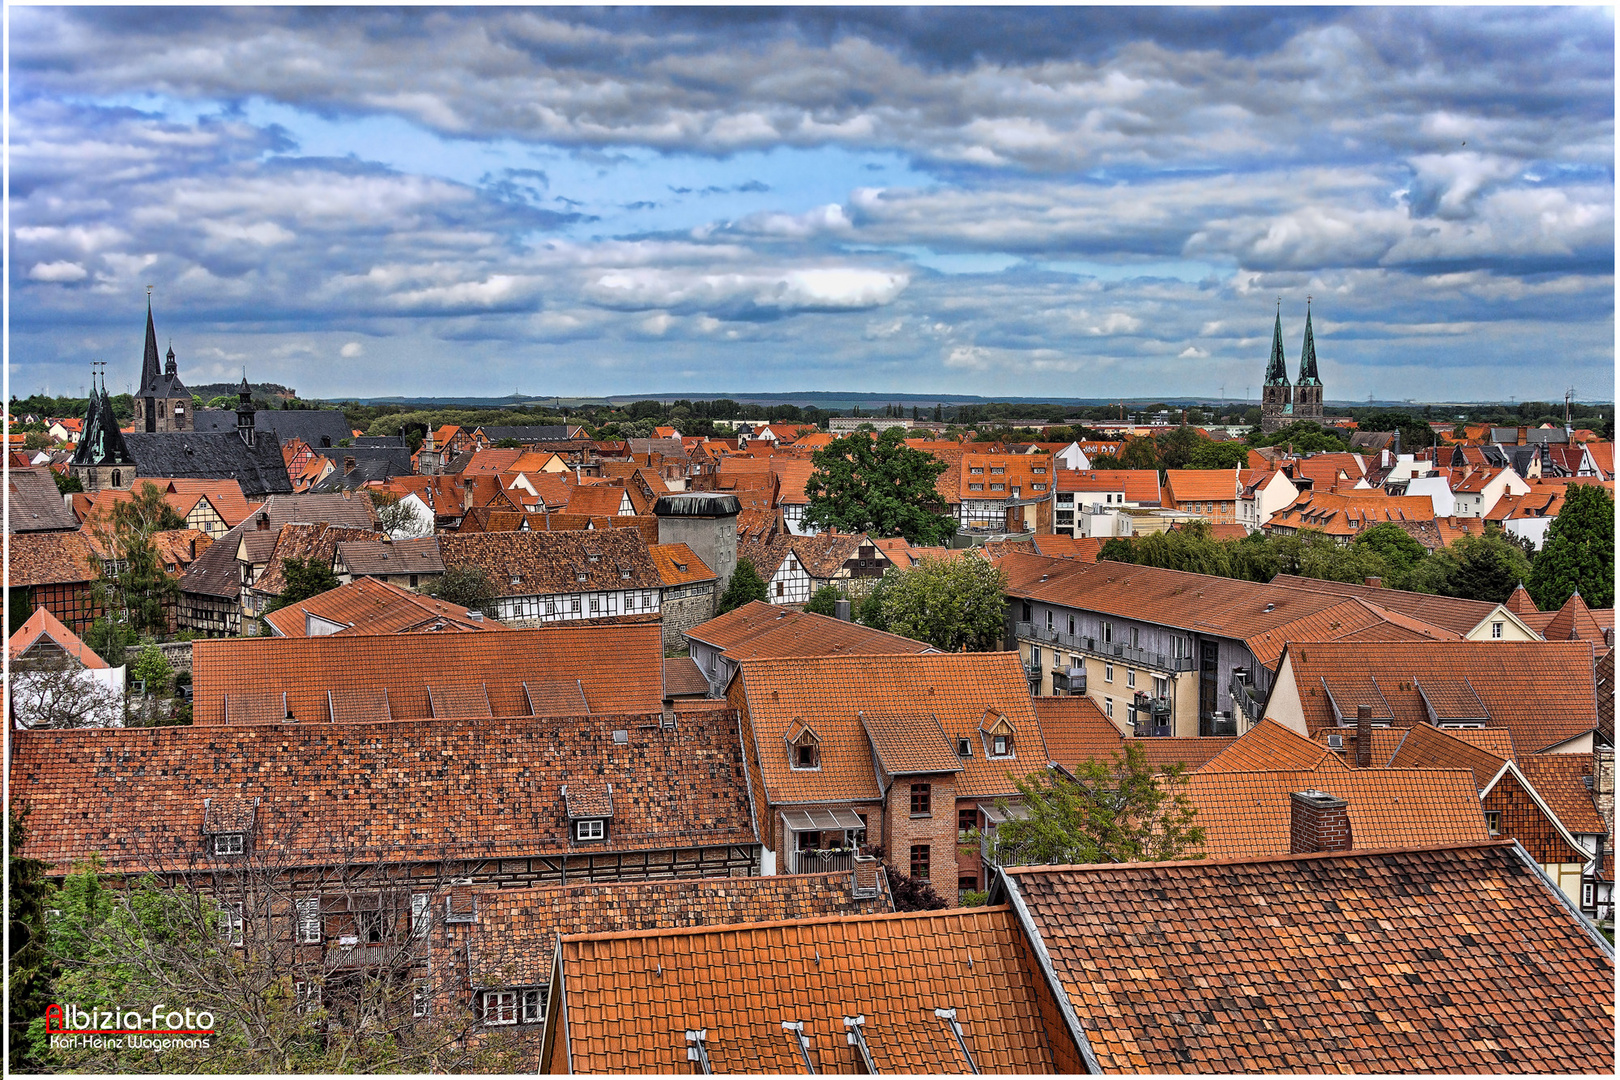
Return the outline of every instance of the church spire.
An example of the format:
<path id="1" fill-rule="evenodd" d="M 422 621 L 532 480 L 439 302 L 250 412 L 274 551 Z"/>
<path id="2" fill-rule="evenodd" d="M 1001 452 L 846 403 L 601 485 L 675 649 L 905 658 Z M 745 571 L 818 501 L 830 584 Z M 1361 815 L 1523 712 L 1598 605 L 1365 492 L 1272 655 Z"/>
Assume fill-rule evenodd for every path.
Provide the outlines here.
<path id="1" fill-rule="evenodd" d="M 1305 328 L 1299 381 L 1300 385 L 1320 386 L 1317 368 L 1317 360 L 1309 304 L 1308 300 L 1307 322 Z"/>
<path id="2" fill-rule="evenodd" d="M 144 391 L 154 386 L 161 374 L 160 361 L 150 300 L 150 293 L 148 293 L 148 314 L 140 391 Z"/>
<path id="3" fill-rule="evenodd" d="M 1286 365 L 1283 348 L 1279 301 L 1278 311 L 1275 324 L 1272 350 L 1265 376 L 1265 386 L 1288 386 L 1289 382 L 1286 372 Z"/>

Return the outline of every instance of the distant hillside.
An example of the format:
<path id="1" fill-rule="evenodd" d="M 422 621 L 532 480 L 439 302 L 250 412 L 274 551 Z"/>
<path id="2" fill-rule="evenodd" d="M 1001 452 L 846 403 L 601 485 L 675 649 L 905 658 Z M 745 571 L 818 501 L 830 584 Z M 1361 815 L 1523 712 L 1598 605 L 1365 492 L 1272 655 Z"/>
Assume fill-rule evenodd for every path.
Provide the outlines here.
<path id="1" fill-rule="evenodd" d="M 234 397 L 239 393 L 240 382 L 235 383 L 217 383 L 192 386 L 188 387 L 192 394 L 208 401 L 220 396 L 229 396 Z M 265 399 L 278 398 L 297 398 L 296 390 L 279 384 L 267 383 L 249 383 L 250 391 L 255 398 Z"/>

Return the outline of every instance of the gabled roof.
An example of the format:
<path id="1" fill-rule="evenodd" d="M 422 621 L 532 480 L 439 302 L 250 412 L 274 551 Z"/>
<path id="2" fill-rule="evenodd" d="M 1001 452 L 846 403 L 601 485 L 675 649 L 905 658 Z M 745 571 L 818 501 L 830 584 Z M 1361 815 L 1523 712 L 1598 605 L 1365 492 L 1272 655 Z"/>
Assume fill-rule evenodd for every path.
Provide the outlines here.
<path id="1" fill-rule="evenodd" d="M 1039 939 L 1098 1067 L 1092 1071 L 1169 1073 L 1610 1072 L 1613 1052 L 1613 952 L 1518 848 L 1510 841 L 1382 852 L 1366 851 L 1255 859 L 1007 869 L 1003 891 L 1013 894 L 1030 932 Z"/>
<path id="2" fill-rule="evenodd" d="M 1037 534 L 1031 538 L 1038 555 L 1074 559 L 1084 563 L 1094 563 L 1106 539 L 1099 537 L 1090 537 L 1080 538 L 1060 535 Z"/>
<path id="3" fill-rule="evenodd" d="M 708 681 L 690 656 L 666 657 L 663 664 L 664 694 L 672 698 L 689 697 L 707 697 L 710 689 Z"/>
<path id="4" fill-rule="evenodd" d="M 1083 1067 L 1073 1042 L 1057 1021 L 1056 1005 L 1013 915 L 1007 907 L 965 909 L 562 938 L 559 946 L 562 994 L 550 1011 L 560 1044 L 556 1052 L 574 1072 L 683 1073 L 689 1070 L 685 1031 L 702 1029 L 712 1071 L 796 1074 L 808 1071 L 798 1043 L 783 1028 L 784 1021 L 802 1023 L 815 1071 L 822 1073 L 866 1072 L 859 1048 L 848 1040 L 843 1018 L 864 1015 L 863 1035 L 876 1072 L 909 1074 L 1078 1072 Z M 962 1032 L 961 1044 L 936 1009 L 953 1008 Z"/>
<path id="5" fill-rule="evenodd" d="M 8 653 L 14 663 L 43 638 L 59 647 L 83 667 L 89 669 L 105 669 L 110 666 L 47 609 L 42 607 L 36 609 L 8 640 Z"/>
<path id="6" fill-rule="evenodd" d="M 686 712 L 674 731 L 645 716 L 257 725 L 197 730 L 185 727 L 13 733 L 12 798 L 30 807 L 27 853 L 62 869 L 99 853 L 114 873 L 203 860 L 205 808 L 214 802 L 255 802 L 253 852 L 276 866 L 418 860 L 534 857 L 571 851 L 562 788 L 571 783 L 613 784 L 615 817 L 598 851 L 642 851 L 757 843 L 734 719 L 726 711 Z M 615 742 L 613 728 L 629 729 L 628 742 Z M 84 807 L 95 806 L 94 822 L 85 821 Z"/>
<path id="7" fill-rule="evenodd" d="M 1235 471 L 1227 469 L 1188 470 L 1167 470 L 1165 476 L 1165 490 L 1169 498 L 1179 503 L 1191 501 L 1235 501 L 1238 496 L 1238 486 Z"/>
<path id="8" fill-rule="evenodd" d="M 429 537 L 392 540 L 385 537 L 369 540 L 340 542 L 337 547 L 337 555 L 350 574 L 357 576 L 388 576 L 406 574 L 443 574 L 444 568 L 437 537 Z"/>
<path id="9" fill-rule="evenodd" d="M 600 484 L 572 488 L 564 508 L 565 512 L 595 516 L 608 516 L 617 515 L 628 496 L 624 486 Z"/>
<path id="10" fill-rule="evenodd" d="M 1106 716 L 1098 704 L 1086 694 L 1059 696 L 1040 696 L 1032 699 L 1049 754 L 1054 762 L 1071 771 L 1085 763 L 1094 761 L 1106 763 L 1124 755 L 1124 741 L 1120 731 Z"/>
<path id="11" fill-rule="evenodd" d="M 254 425 L 257 433 L 268 433 L 273 441 L 283 444 L 297 438 L 317 453 L 333 449 L 342 454 L 341 441 L 352 440 L 352 429 L 341 411 L 304 409 L 262 409 L 254 413 Z M 237 418 L 234 411 L 205 409 L 195 413 L 193 419 L 197 431 L 236 434 Z"/>
<path id="12" fill-rule="evenodd" d="M 134 432 L 124 436 L 125 443 L 142 479 L 177 478 L 236 481 L 245 497 L 256 498 L 269 494 L 292 493 L 292 484 L 274 437 L 259 437 L 251 448 L 235 433 L 234 426 L 230 432 Z"/>
<path id="13" fill-rule="evenodd" d="M 1527 756 L 1516 765 L 1547 806 L 1569 832 L 1577 834 L 1609 833 L 1609 827 L 1595 806 L 1592 787 L 1587 786 L 1595 780 L 1594 760 L 1585 754 L 1539 754 Z"/>
<path id="14" fill-rule="evenodd" d="M 1491 603 L 1349 583 L 1310 578 L 1287 574 L 1279 574 L 1271 580 L 1270 586 L 1347 598 L 1361 598 L 1383 609 L 1408 615 L 1424 623 L 1450 631 L 1458 635 L 1465 635 L 1486 620 L 1499 606 Z"/>
<path id="15" fill-rule="evenodd" d="M 283 526 L 263 572 L 254 581 L 251 587 L 256 592 L 278 597 L 286 588 L 286 567 L 289 560 L 297 559 L 331 568 L 339 543 L 365 541 L 378 535 L 368 528 L 341 528 L 320 524 L 291 524 Z"/>
<path id="16" fill-rule="evenodd" d="M 631 527 L 572 531 L 532 531 L 476 533 L 447 533 L 439 537 L 445 567 L 476 565 L 484 570 L 497 597 L 524 596 L 661 588 L 663 581 L 641 532 Z"/>
<path id="17" fill-rule="evenodd" d="M 1512 756 L 1502 757 L 1442 729 L 1425 724 L 1399 730 L 1397 743 L 1385 763 L 1373 762 L 1396 768 L 1467 768 L 1473 776 L 1476 788 L 1483 792 Z M 1345 759 L 1348 764 L 1354 762 L 1353 739 L 1346 739 Z"/>
<path id="18" fill-rule="evenodd" d="M 78 520 L 62 499 L 49 468 L 8 469 L 7 500 L 9 511 L 8 527 L 11 533 L 78 530 Z"/>
<path id="19" fill-rule="evenodd" d="M 310 619 L 347 628 L 335 631 L 327 627 L 325 633 L 352 634 L 385 634 L 407 632 L 473 632 L 505 629 L 504 625 L 486 617 L 472 619 L 467 608 L 418 594 L 376 578 L 360 577 L 347 584 L 267 614 L 265 618 L 277 635 L 285 637 L 309 637 Z"/>
<path id="20" fill-rule="evenodd" d="M 755 922 L 892 912 L 892 900 L 880 871 L 878 895 L 856 897 L 851 872 L 738 878 L 597 882 L 559 887 L 505 888 L 478 893 L 476 921 L 468 933 L 466 964 L 472 987 L 546 985 L 551 980 L 554 949 L 559 935 L 598 934 L 683 927 L 703 927 Z"/>
<path id="21" fill-rule="evenodd" d="M 1455 640 L 1461 637 L 1457 633 L 1427 624 L 1418 619 L 1380 607 L 1359 598 L 1352 598 L 1248 638 L 1244 642 L 1258 663 L 1273 671 L 1286 643 L 1347 639 L 1388 641 L 1417 640 Z"/>
<path id="22" fill-rule="evenodd" d="M 245 521 L 229 530 L 200 554 L 186 569 L 181 579 L 181 592 L 218 598 L 240 598 L 242 584 L 237 552 L 249 523 Z"/>
<path id="23" fill-rule="evenodd" d="M 246 696 L 269 691 L 286 694 L 286 708 L 300 721 L 325 722 L 332 716 L 329 692 L 353 686 L 359 671 L 370 688 L 387 691 L 389 712 L 394 719 L 433 717 L 429 687 L 487 694 L 491 716 L 547 715 L 540 691 L 560 684 L 572 688 L 577 713 L 580 689 L 591 713 L 658 712 L 661 706 L 662 638 L 657 624 L 619 624 L 496 631 L 490 634 L 335 636 L 307 638 L 251 638 L 198 641 L 193 644 L 194 716 L 196 725 L 226 723 L 226 696 Z M 612 666 L 603 665 L 602 657 L 613 657 Z"/>
<path id="24" fill-rule="evenodd" d="M 884 774 L 891 777 L 940 773 L 954 773 L 962 771 L 961 759 L 946 737 L 937 717 L 927 713 L 889 714 L 870 714 L 863 711 L 858 716 L 867 735 L 875 760 Z"/>
<path id="25" fill-rule="evenodd" d="M 1537 753 L 1593 730 L 1597 721 L 1591 643 L 1488 641 L 1404 642 L 1399 648 L 1373 649 L 1355 642 L 1317 642 L 1290 648 L 1287 659 L 1311 733 L 1336 725 L 1332 701 L 1343 696 L 1337 688 L 1376 684 L 1379 699 L 1387 703 L 1391 726 L 1408 727 L 1431 722 L 1420 688 L 1466 677 L 1471 689 L 1489 714 L 1488 727 L 1508 728 L 1521 755 Z M 1353 705 L 1339 704 L 1353 723 Z"/>
<path id="26" fill-rule="evenodd" d="M 1539 629 L 1545 639 L 1549 641 L 1583 640 L 1606 645 L 1610 639 L 1592 609 L 1588 608 L 1578 591 L 1572 593 L 1559 610 Z M 1605 612 L 1608 629 L 1612 631 L 1614 622 L 1613 608 Z"/>
<path id="27" fill-rule="evenodd" d="M 1199 773 L 1247 773 L 1266 770 L 1314 770 L 1322 768 L 1335 773 L 1341 765 L 1330 751 L 1267 717 L 1234 741 L 1232 745 L 1198 768 Z"/>
<path id="28" fill-rule="evenodd" d="M 961 760 L 955 784 L 957 798 L 1008 795 L 1016 789 L 1006 777 L 1045 769 L 1049 761 L 1021 662 L 1015 652 L 917 655 L 852 655 L 743 659 L 729 696 L 746 704 L 762 783 L 771 803 L 844 800 L 873 801 L 881 798 L 870 739 L 862 723 L 863 714 L 880 724 L 885 717 L 934 716 L 952 748 L 960 738 L 969 740 L 973 756 Z M 812 723 L 821 740 L 819 771 L 793 770 L 778 737 L 797 719 Z M 978 732 L 987 710 L 1006 716 L 1015 732 L 1013 758 L 987 759 Z"/>

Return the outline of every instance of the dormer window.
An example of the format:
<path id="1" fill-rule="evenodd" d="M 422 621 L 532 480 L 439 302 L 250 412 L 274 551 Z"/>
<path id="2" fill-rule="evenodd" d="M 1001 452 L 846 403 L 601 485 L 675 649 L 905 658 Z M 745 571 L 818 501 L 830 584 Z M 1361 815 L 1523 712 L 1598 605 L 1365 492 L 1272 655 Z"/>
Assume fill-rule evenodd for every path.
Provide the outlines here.
<path id="1" fill-rule="evenodd" d="M 970 467 L 970 474 L 977 475 L 982 475 L 984 471 L 983 467 Z"/>
<path id="2" fill-rule="evenodd" d="M 789 752 L 790 767 L 795 770 L 818 770 L 820 766 L 820 737 L 808 726 L 796 718 L 785 736 Z"/>
<path id="3" fill-rule="evenodd" d="M 1005 473 L 1005 466 L 997 466 L 990 469 L 991 475 L 1001 475 Z"/>
<path id="4" fill-rule="evenodd" d="M 992 756 L 997 757 L 1003 757 L 1010 755 L 1010 739 L 1007 735 L 999 734 L 992 737 Z"/>
<path id="5" fill-rule="evenodd" d="M 605 820 L 597 818 L 579 820 L 575 822 L 575 839 L 579 841 L 597 841 L 605 839 Z"/>
<path id="6" fill-rule="evenodd" d="M 988 711 L 981 723 L 980 734 L 984 740 L 987 757 L 994 758 L 1015 758 L 1015 731 L 1005 715 Z"/>
<path id="7" fill-rule="evenodd" d="M 242 855 L 245 850 L 245 834 L 239 833 L 218 833 L 213 838 L 213 853 L 217 856 L 231 856 Z"/>
<path id="8" fill-rule="evenodd" d="M 815 769 L 819 763 L 818 749 L 812 742 L 795 746 L 796 755 L 795 760 L 795 767 L 803 769 Z"/>

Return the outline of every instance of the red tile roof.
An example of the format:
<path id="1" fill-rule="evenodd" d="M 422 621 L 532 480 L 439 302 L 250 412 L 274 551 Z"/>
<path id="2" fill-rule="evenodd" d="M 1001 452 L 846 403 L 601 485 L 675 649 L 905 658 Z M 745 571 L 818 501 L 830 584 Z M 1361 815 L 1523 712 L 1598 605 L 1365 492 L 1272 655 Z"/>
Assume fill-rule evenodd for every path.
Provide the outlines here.
<path id="1" fill-rule="evenodd" d="M 1448 597 L 1284 574 L 1279 574 L 1271 580 L 1271 586 L 1335 596 L 1346 599 L 1358 597 L 1386 610 L 1405 614 L 1428 624 L 1463 635 L 1474 629 L 1496 610 L 1498 605 L 1485 602 Z"/>
<path id="2" fill-rule="evenodd" d="M 98 564 L 88 537 L 83 532 L 38 532 L 34 533 L 15 533 L 10 536 L 6 583 L 12 588 L 53 584 L 87 583 L 99 580 Z"/>
<path id="3" fill-rule="evenodd" d="M 326 631 L 343 635 L 421 632 L 475 632 L 507 629 L 504 625 L 488 617 L 474 619 L 467 608 L 418 594 L 378 579 L 365 577 L 267 614 L 265 618 L 278 635 L 286 637 L 307 637 L 308 616 L 347 627 L 340 631 Z"/>
<path id="4" fill-rule="evenodd" d="M 40 606 L 34 611 L 8 640 L 8 653 L 14 663 L 42 638 L 54 643 L 71 656 L 83 667 L 89 669 L 106 669 L 110 666 L 47 609 Z"/>
<path id="5" fill-rule="evenodd" d="M 1010 868 L 1007 872 L 1101 1071 L 1139 1073 L 1612 1072 L 1614 956 L 1510 841 L 1387 852 L 1362 851 L 1237 861 L 1170 862 L 1111 866 Z"/>
<path id="6" fill-rule="evenodd" d="M 921 655 L 861 655 L 744 659 L 732 684 L 732 701 L 746 703 L 761 780 L 771 803 L 832 800 L 875 801 L 881 797 L 870 740 L 862 724 L 863 713 L 876 725 L 891 717 L 936 717 L 950 747 L 967 738 L 972 752 L 955 781 L 957 798 L 1009 795 L 1016 790 L 1006 774 L 1022 775 L 1045 768 L 1049 761 L 1019 655 L 1007 652 Z M 808 724 L 820 738 L 820 769 L 813 771 L 791 769 L 785 737 L 795 724 Z M 1013 757 L 988 759 L 984 737 L 987 713 L 1006 717 L 1013 730 Z"/>
<path id="7" fill-rule="evenodd" d="M 1207 761 L 1197 771 L 1203 773 L 1247 773 L 1270 770 L 1301 770 L 1308 771 L 1324 768 L 1330 772 L 1340 771 L 1343 766 L 1327 748 L 1312 741 L 1273 720 L 1263 718 L 1259 723 L 1233 742 L 1231 746 Z"/>
<path id="8" fill-rule="evenodd" d="M 1127 502 L 1159 505 L 1162 497 L 1158 470 L 1072 470 L 1060 469 L 1057 473 L 1057 492 L 1121 492 Z"/>
<path id="9" fill-rule="evenodd" d="M 1167 470 L 1165 476 L 1165 492 L 1168 502 L 1173 501 L 1178 504 L 1194 501 L 1235 501 L 1238 496 L 1238 486 L 1235 471 L 1226 469 L 1209 469 L 1205 470 Z"/>
<path id="10" fill-rule="evenodd" d="M 596 851 L 642 851 L 757 843 L 734 719 L 730 712 L 684 713 L 678 729 L 668 731 L 649 715 L 340 724 L 278 724 L 198 730 L 188 727 L 14 732 L 11 776 L 13 800 L 30 808 L 26 853 L 62 869 L 99 853 L 114 872 L 187 864 L 203 857 L 205 812 L 240 807 L 254 856 L 287 866 L 473 858 L 520 858 L 572 852 L 562 787 L 613 784 L 614 817 Z M 627 743 L 612 738 L 615 727 L 629 730 Z"/>
<path id="11" fill-rule="evenodd" d="M 1285 645 L 1291 642 L 1327 641 L 1353 638 L 1366 641 L 1457 640 L 1458 634 L 1354 597 L 1246 639 L 1245 644 L 1258 662 L 1273 671 Z"/>
<path id="12" fill-rule="evenodd" d="M 962 456 L 959 473 L 959 485 L 950 503 L 966 501 L 1037 500 L 1049 497 L 1055 489 L 1054 460 L 1050 454 L 983 454 L 967 453 Z"/>
<path id="13" fill-rule="evenodd" d="M 613 528 L 595 530 L 450 533 L 439 536 L 441 554 L 446 567 L 475 565 L 485 570 L 496 597 L 525 596 L 659 588 L 664 583 L 641 532 L 631 528 Z"/>
<path id="14" fill-rule="evenodd" d="M 1106 763 L 1123 756 L 1124 741 L 1121 732 L 1088 695 L 1075 695 L 1034 697 L 1032 703 L 1038 718 L 1048 751 L 1053 761 L 1072 771 L 1082 764 L 1094 761 Z"/>
<path id="15" fill-rule="evenodd" d="M 664 689 L 665 696 L 706 698 L 710 689 L 708 682 L 694 661 L 688 656 L 665 658 L 663 667 Z"/>
<path id="16" fill-rule="evenodd" d="M 684 543 L 649 545 L 647 550 L 658 570 L 662 583 L 666 587 L 676 587 L 701 582 L 718 580 L 717 575 Z"/>
<path id="17" fill-rule="evenodd" d="M 1037 534 L 1032 539 L 1037 553 L 1046 556 L 1075 559 L 1085 563 L 1094 563 L 1106 539 L 1098 537 L 1077 538 L 1065 536 Z"/>
<path id="18" fill-rule="evenodd" d="M 688 638 L 721 648 L 726 658 L 734 661 L 763 657 L 828 656 L 859 654 L 925 653 L 933 648 L 926 643 L 871 629 L 862 625 L 812 613 L 791 610 L 753 600 L 742 607 L 708 621 L 686 632 Z"/>
<path id="19" fill-rule="evenodd" d="M 1596 715 L 1592 644 L 1511 641 L 1404 642 L 1398 649 L 1373 649 L 1355 642 L 1319 642 L 1290 648 L 1288 660 L 1310 732 L 1335 726 L 1334 700 L 1353 724 L 1356 687 L 1376 689 L 1375 719 L 1382 708 L 1394 726 L 1407 727 L 1431 721 L 1419 687 L 1454 682 L 1462 677 L 1489 715 L 1486 727 L 1509 729 L 1520 755 L 1537 753 L 1595 729 Z"/>
<path id="20" fill-rule="evenodd" d="M 907 1074 L 1076 1072 L 1082 1066 L 1016 919 L 1006 906 L 561 938 L 562 993 L 556 1068 L 564 1059 L 574 1072 L 688 1073 L 686 1030 L 702 1029 L 713 1072 L 798 1074 L 807 1070 L 797 1044 L 782 1027 L 784 1021 L 802 1022 L 815 1072 L 854 1073 L 865 1071 L 858 1049 L 847 1040 L 844 1017 L 865 1016 L 864 1037 L 877 1072 Z M 971 1069 L 950 1027 L 933 1012 L 953 1007 L 975 1069 Z"/>
<path id="21" fill-rule="evenodd" d="M 353 687 L 358 679 L 373 690 L 386 690 L 389 714 L 395 720 L 433 717 L 428 686 L 486 692 L 494 715 L 529 716 L 532 700 L 536 714 L 558 715 L 545 709 L 541 691 L 562 684 L 572 689 L 573 711 L 579 711 L 579 687 L 592 713 L 657 712 L 661 705 L 662 634 L 656 624 L 619 624 L 583 627 L 561 626 L 483 634 L 354 636 L 199 640 L 193 644 L 194 716 L 197 725 L 226 723 L 226 695 L 286 694 L 286 707 L 300 721 L 325 722 L 332 715 L 327 691 Z M 601 663 L 604 656 L 614 658 L 611 666 Z"/>
<path id="22" fill-rule="evenodd" d="M 1580 834 L 1610 833 L 1610 829 L 1594 803 L 1593 790 L 1586 785 L 1596 778 L 1593 758 L 1584 754 L 1539 754 L 1527 756 L 1517 763 L 1519 769 L 1561 822 L 1571 833 Z"/>

